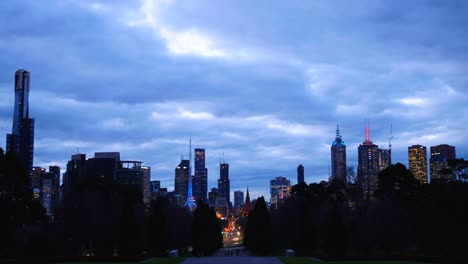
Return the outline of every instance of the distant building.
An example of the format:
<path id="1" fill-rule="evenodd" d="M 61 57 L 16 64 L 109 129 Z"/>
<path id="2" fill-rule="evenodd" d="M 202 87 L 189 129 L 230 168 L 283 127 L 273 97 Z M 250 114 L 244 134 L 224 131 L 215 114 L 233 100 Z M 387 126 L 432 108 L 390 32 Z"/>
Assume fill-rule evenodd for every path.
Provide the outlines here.
<path id="1" fill-rule="evenodd" d="M 142 166 L 141 169 L 143 172 L 143 202 L 145 205 L 149 205 L 151 200 L 151 192 L 150 188 L 151 188 L 150 184 L 151 180 L 151 167 L 149 166 Z"/>
<path id="2" fill-rule="evenodd" d="M 183 197 L 181 206 L 183 206 L 186 200 L 188 191 L 189 169 L 189 160 L 181 160 L 181 161 L 175 169 L 175 177 L 174 182 L 175 194 L 184 196 Z"/>
<path id="3" fill-rule="evenodd" d="M 391 149 L 380 149 L 380 147 L 378 151 L 379 155 L 379 172 L 385 169 L 390 165 L 391 165 Z"/>
<path id="4" fill-rule="evenodd" d="M 244 192 L 240 190 L 234 192 L 234 207 L 237 208 L 241 208 L 244 204 Z"/>
<path id="5" fill-rule="evenodd" d="M 230 188 L 229 169 L 229 164 L 225 163 L 221 163 L 220 166 L 220 177 L 218 180 L 218 187 L 219 197 L 223 197 L 227 204 L 231 203 L 230 202 Z"/>
<path id="6" fill-rule="evenodd" d="M 247 186 L 246 197 L 245 202 L 242 209 L 242 213 L 243 217 L 247 217 L 248 216 L 250 211 L 253 209 L 250 198 L 249 191 L 248 187 Z"/>
<path id="7" fill-rule="evenodd" d="M 139 193 L 143 196 L 143 178 L 142 161 L 121 161 L 120 163 L 121 165 L 116 174 L 116 181 L 120 184 L 121 188 Z"/>
<path id="8" fill-rule="evenodd" d="M 56 203 L 52 206 L 56 207 L 53 209 L 54 215 L 56 215 L 60 207 L 60 186 L 61 172 L 61 168 L 57 166 L 49 166 L 49 172 L 55 174 L 55 179 L 53 187 L 53 192 L 54 198 L 53 202 Z"/>
<path id="9" fill-rule="evenodd" d="M 426 147 L 421 145 L 414 145 L 409 147 L 408 148 L 408 155 L 409 169 L 420 183 L 425 184 L 429 183 L 428 182 L 427 154 Z"/>
<path id="10" fill-rule="evenodd" d="M 86 177 L 90 178 L 105 178 L 109 180 L 115 180 L 117 171 L 120 166 L 120 153 L 116 152 L 98 152 L 94 154 L 94 158 L 90 158 L 86 160 Z"/>
<path id="11" fill-rule="evenodd" d="M 58 208 L 59 192 L 59 186 L 60 176 L 54 172 L 45 172 L 41 174 L 40 195 L 40 200 L 42 205 L 46 210 L 46 214 L 49 216 L 54 216 L 57 212 Z"/>
<path id="12" fill-rule="evenodd" d="M 346 146 L 343 140 L 342 139 L 338 125 L 337 124 L 336 137 L 332 144 L 331 149 L 331 160 L 332 176 L 331 174 L 332 179 L 336 179 L 341 181 L 345 183 L 346 181 Z"/>
<path id="13" fill-rule="evenodd" d="M 29 117 L 29 103 L 30 81 L 31 77 L 30 72 L 21 69 L 15 72 L 15 98 L 13 119 L 12 132 L 11 134 L 7 134 L 6 147 L 6 151 L 15 153 L 23 166 L 29 173 L 33 166 L 34 142 L 34 119 Z"/>
<path id="14" fill-rule="evenodd" d="M 216 207 L 216 203 L 219 196 L 219 192 L 217 188 L 212 188 L 208 195 L 208 203 L 210 207 Z"/>
<path id="15" fill-rule="evenodd" d="M 160 188 L 160 181 L 156 180 L 154 180 L 150 182 L 150 188 L 151 198 L 152 200 L 156 200 L 158 196 Z"/>
<path id="16" fill-rule="evenodd" d="M 193 186 L 193 196 L 195 196 L 196 200 L 200 199 L 204 199 L 206 202 L 208 192 L 207 181 L 207 177 L 208 171 L 206 167 L 205 166 L 205 149 L 197 148 L 193 151 L 195 151 L 195 168 Z"/>
<path id="17" fill-rule="evenodd" d="M 366 124 L 365 131 L 365 139 L 363 143 L 359 145 L 358 150 L 358 173 L 357 178 L 361 188 L 363 192 L 364 198 L 372 199 L 374 197 L 374 193 L 378 188 L 378 174 L 380 171 L 381 164 L 380 163 L 379 151 L 378 146 L 374 144 L 370 139 L 370 131 L 368 126 Z"/>
<path id="18" fill-rule="evenodd" d="M 284 177 L 276 177 L 275 179 L 271 180 L 270 181 L 270 191 L 271 197 L 270 202 L 275 209 L 276 209 L 279 203 L 281 202 L 290 195 L 291 186 L 290 184 L 290 180 Z"/>
<path id="19" fill-rule="evenodd" d="M 37 200 L 40 199 L 41 178 L 41 175 L 46 172 L 46 169 L 41 167 L 32 167 L 30 171 L 29 170 L 29 175 L 31 182 L 31 186 L 33 193 L 33 199 Z"/>
<path id="20" fill-rule="evenodd" d="M 303 183 L 304 183 L 304 168 L 302 164 L 300 164 L 297 168 L 297 182 L 298 184 Z"/>
<path id="21" fill-rule="evenodd" d="M 65 173 L 64 172 L 63 183 L 64 189 L 63 193 L 65 202 L 71 195 L 76 194 L 77 190 L 78 184 L 82 182 L 85 178 L 86 172 L 86 154 L 75 154 L 71 156 L 71 160 L 67 164 L 67 169 Z"/>
<path id="22" fill-rule="evenodd" d="M 430 162 L 430 170 L 431 180 L 451 180 L 456 176 L 451 173 L 444 173 L 444 169 L 448 168 L 448 161 L 456 159 L 455 151 L 455 147 L 445 144 L 435 146 L 431 146 L 430 149 L 431 153 Z"/>

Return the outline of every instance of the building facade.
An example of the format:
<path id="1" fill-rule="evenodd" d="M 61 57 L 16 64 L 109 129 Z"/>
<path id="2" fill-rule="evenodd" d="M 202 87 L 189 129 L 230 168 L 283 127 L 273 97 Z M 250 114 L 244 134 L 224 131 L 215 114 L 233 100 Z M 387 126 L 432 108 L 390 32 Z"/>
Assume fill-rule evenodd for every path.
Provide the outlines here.
<path id="1" fill-rule="evenodd" d="M 187 197 L 188 190 L 189 170 L 189 160 L 182 160 L 179 164 L 175 169 L 175 183 L 174 181 L 175 194 L 184 196 L 183 201 L 185 201 Z"/>
<path id="2" fill-rule="evenodd" d="M 29 117 L 29 103 L 30 81 L 30 72 L 21 69 L 15 72 L 15 98 L 13 119 L 12 132 L 11 134 L 7 134 L 6 147 L 6 152 L 14 152 L 17 156 L 25 169 L 29 172 L 33 166 L 34 144 L 34 119 Z"/>
<path id="3" fill-rule="evenodd" d="M 148 206 L 150 204 L 151 198 L 151 188 L 150 184 L 151 180 L 151 167 L 149 166 L 142 166 L 141 169 L 143 172 L 143 203 Z"/>
<path id="4" fill-rule="evenodd" d="M 244 192 L 240 190 L 234 192 L 234 207 L 237 208 L 241 208 L 244 204 Z"/>
<path id="5" fill-rule="evenodd" d="M 415 145 L 408 147 L 408 159 L 409 169 L 420 183 L 425 184 L 429 183 L 428 182 L 428 178 L 427 157 L 427 151 L 425 146 L 419 145 Z"/>
<path id="6" fill-rule="evenodd" d="M 371 199 L 374 197 L 374 193 L 378 188 L 378 174 L 380 171 L 381 164 L 380 163 L 380 155 L 378 146 L 373 143 L 370 138 L 370 131 L 368 126 L 366 124 L 365 131 L 365 139 L 363 143 L 359 145 L 358 150 L 358 164 L 357 179 L 365 199 Z"/>
<path id="7" fill-rule="evenodd" d="M 45 172 L 41 174 L 40 195 L 40 200 L 42 205 L 46 211 L 46 215 L 51 216 L 56 215 L 58 208 L 60 176 L 55 172 L 51 172 L 49 169 L 49 172 Z"/>
<path id="8" fill-rule="evenodd" d="M 208 192 L 207 181 L 207 177 L 208 171 L 206 167 L 205 166 L 205 149 L 197 148 L 193 151 L 195 151 L 195 157 L 194 164 L 195 166 L 193 186 L 193 197 L 194 195 L 196 200 L 200 199 L 204 199 L 206 202 Z"/>
<path id="9" fill-rule="evenodd" d="M 430 172 L 431 180 L 454 180 L 455 175 L 451 173 L 444 172 L 444 170 L 448 168 L 448 162 L 452 160 L 456 159 L 455 148 L 456 147 L 445 144 L 435 146 L 431 146 L 430 149 L 431 153 L 430 160 Z"/>
<path id="10" fill-rule="evenodd" d="M 223 197 L 228 205 L 229 203 L 230 205 L 230 188 L 229 169 L 229 164 L 225 163 L 221 163 L 220 166 L 220 177 L 218 180 L 218 187 L 219 197 Z"/>
<path id="11" fill-rule="evenodd" d="M 332 173 L 331 177 L 333 181 L 333 179 L 339 180 L 343 182 L 346 182 L 346 145 L 342 139 L 342 137 L 340 133 L 339 127 L 337 125 L 336 136 L 336 137 L 332 144 L 331 149 L 331 163 Z"/>
<path id="12" fill-rule="evenodd" d="M 276 209 L 279 203 L 283 202 L 285 198 L 287 198 L 290 194 L 291 187 L 290 182 L 290 180 L 284 177 L 277 177 L 274 179 L 270 180 L 270 196 L 271 194 L 270 202 L 272 206 L 272 207 Z"/>

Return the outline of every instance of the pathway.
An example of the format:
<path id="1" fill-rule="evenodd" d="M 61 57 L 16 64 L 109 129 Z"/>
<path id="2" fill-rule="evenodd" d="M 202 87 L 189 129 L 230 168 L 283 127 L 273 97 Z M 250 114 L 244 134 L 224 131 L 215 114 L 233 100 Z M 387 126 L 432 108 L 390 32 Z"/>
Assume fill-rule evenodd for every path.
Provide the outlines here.
<path id="1" fill-rule="evenodd" d="M 196 257 L 192 257 L 188 258 L 180 264 L 283 264 L 278 258 L 274 257 L 261 257 L 247 256 L 222 256 L 202 257 L 198 258 Z"/>

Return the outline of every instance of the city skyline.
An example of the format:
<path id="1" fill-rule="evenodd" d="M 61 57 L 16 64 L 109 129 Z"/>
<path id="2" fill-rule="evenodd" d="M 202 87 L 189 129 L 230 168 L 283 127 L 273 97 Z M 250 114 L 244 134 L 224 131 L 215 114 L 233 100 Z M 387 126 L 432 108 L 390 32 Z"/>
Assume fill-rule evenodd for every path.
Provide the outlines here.
<path id="1" fill-rule="evenodd" d="M 174 188 L 174 169 L 180 161 L 180 153 L 187 155 L 187 141 L 192 131 L 194 147 L 206 149 L 207 189 L 217 186 L 219 153 L 224 153 L 230 170 L 231 190 L 249 190 L 252 197 L 269 196 L 268 185 L 270 179 L 282 176 L 295 182 L 298 164 L 304 164 L 306 183 L 328 180 L 330 173 L 330 149 L 337 122 L 347 145 L 347 164 L 357 168 L 358 146 L 364 139 L 364 119 L 369 119 L 374 144 L 387 148 L 391 124 L 393 128 L 392 163 L 400 162 L 408 167 L 408 146 L 419 144 L 428 147 L 446 144 L 456 147 L 458 157 L 468 157 L 462 124 L 468 122 L 466 63 L 466 31 L 468 3 L 395 3 L 291 3 L 286 12 L 281 3 L 268 4 L 271 12 L 263 12 L 263 3 L 239 4 L 165 1 L 118 2 L 108 5 L 104 2 L 84 1 L 23 3 L 0 3 L 0 13 L 10 21 L 0 25 L 0 50 L 4 55 L 0 68 L 0 135 L 11 133 L 14 98 L 14 71 L 21 69 L 31 72 L 30 115 L 35 118 L 34 166 L 59 165 L 63 172 L 71 155 L 80 152 L 88 156 L 101 151 L 119 151 L 126 159 L 139 160 L 151 168 L 152 180 L 160 180 L 162 187 Z M 291 19 L 276 19 L 278 12 Z M 245 14 L 245 20 L 237 20 L 237 13 Z M 5 140 L 1 140 L 0 147 L 6 149 Z"/>

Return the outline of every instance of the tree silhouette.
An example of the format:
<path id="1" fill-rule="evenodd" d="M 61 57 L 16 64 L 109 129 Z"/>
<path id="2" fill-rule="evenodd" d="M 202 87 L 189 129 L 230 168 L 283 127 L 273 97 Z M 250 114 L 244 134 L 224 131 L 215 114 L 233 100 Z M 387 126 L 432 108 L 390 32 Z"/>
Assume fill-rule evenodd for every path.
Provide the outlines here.
<path id="1" fill-rule="evenodd" d="M 164 255 L 166 250 L 168 249 L 168 237 L 167 214 L 167 199 L 162 197 L 158 197 L 156 201 L 152 205 L 150 213 L 150 228 L 149 226 L 150 234 L 150 244 L 149 248 L 151 252 L 155 255 Z"/>
<path id="2" fill-rule="evenodd" d="M 214 209 L 209 207 L 204 201 L 200 199 L 197 204 L 197 209 L 193 212 L 192 229 L 192 243 L 194 252 L 198 256 L 202 256 L 212 254 L 216 250 L 222 247 L 222 238 L 221 229 L 219 221 L 216 216 Z"/>
<path id="3" fill-rule="evenodd" d="M 248 217 L 247 224 L 245 232 L 244 241 L 245 248 L 251 251 L 255 254 L 261 255 L 265 255 L 270 253 L 272 249 L 272 228 L 270 216 L 267 209 L 264 197 L 263 196 L 257 199 L 254 209 L 250 213 Z"/>
<path id="4" fill-rule="evenodd" d="M 33 224 L 39 221 L 43 222 L 46 220 L 45 211 L 39 201 L 34 201 L 29 183 L 30 183 L 27 171 L 14 153 L 10 152 L 5 153 L 0 147 L 0 237 L 0 256 L 12 255 L 16 253 L 20 253 L 16 248 L 16 232 L 25 225 L 29 224 Z"/>

